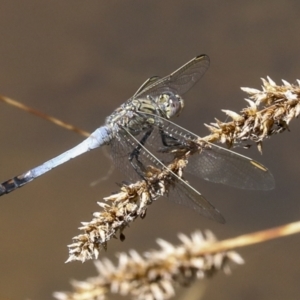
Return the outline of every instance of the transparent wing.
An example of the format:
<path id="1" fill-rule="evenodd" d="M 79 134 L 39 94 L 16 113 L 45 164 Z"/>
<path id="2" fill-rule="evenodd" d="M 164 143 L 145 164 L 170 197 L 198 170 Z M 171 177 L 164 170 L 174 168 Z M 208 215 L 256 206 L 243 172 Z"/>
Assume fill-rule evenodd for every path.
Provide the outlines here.
<path id="1" fill-rule="evenodd" d="M 167 169 L 163 161 L 162 161 L 148 150 L 148 149 L 139 143 L 141 136 L 135 137 L 124 130 L 120 130 L 116 139 L 111 143 L 113 160 L 116 165 L 121 171 L 125 172 L 127 177 L 131 180 L 141 180 L 142 178 L 138 173 L 147 175 L 144 173 L 148 166 L 153 166 L 162 170 Z M 196 190 L 184 180 L 169 170 L 172 175 L 175 184 L 171 188 L 168 198 L 172 201 L 176 203 L 185 205 L 195 210 L 202 215 L 221 223 L 225 222 L 224 218 L 218 210 Z M 139 164 L 133 161 L 134 167 L 129 160 L 130 155 L 139 144 L 141 148 L 138 156 Z M 154 131 L 149 138 L 147 145 L 153 143 L 151 142 L 159 143 L 160 137 L 159 138 L 158 128 L 154 128 Z"/>
<path id="2" fill-rule="evenodd" d="M 153 76 L 149 78 L 139 87 L 139 88 L 133 96 L 132 98 L 134 98 L 139 94 L 145 89 L 151 85 L 156 81 L 160 79 L 160 77 L 158 76 Z"/>
<path id="3" fill-rule="evenodd" d="M 185 93 L 202 77 L 208 68 L 210 63 L 209 57 L 206 55 L 199 55 L 169 75 L 159 80 L 155 80 L 152 84 L 148 84 L 139 89 L 135 96 L 136 98 L 148 95 L 152 95 L 155 96 L 169 90 L 175 92 L 180 95 Z"/>
<path id="4" fill-rule="evenodd" d="M 185 181 L 183 180 L 179 180 L 175 187 L 171 192 L 168 198 L 175 203 L 183 205 L 188 207 L 194 210 L 200 214 L 205 217 L 216 221 L 220 223 L 225 223 L 225 219 L 219 211 L 201 194 Z"/>
<path id="5" fill-rule="evenodd" d="M 263 190 L 269 190 L 274 188 L 275 184 L 273 176 L 268 169 L 258 162 L 238 153 L 210 143 L 206 143 L 206 146 L 202 148 L 200 152 L 190 156 L 188 164 L 185 171 L 209 181 L 217 183 L 220 183 L 242 189 Z M 179 148 L 188 149 L 190 140 L 200 139 L 197 135 L 185 129 L 170 121 L 158 116 L 153 116 L 156 120 L 156 126 L 159 126 L 163 132 L 168 146 L 164 146 L 165 150 L 175 148 Z M 151 143 L 152 151 L 158 151 L 161 144 L 158 138 L 152 138 Z"/>
<path id="6" fill-rule="evenodd" d="M 274 188 L 274 178 L 268 169 L 259 163 L 249 158 L 232 151 L 212 145 L 204 150 L 198 155 L 192 155 L 189 159 L 189 163 L 186 171 L 211 182 L 220 183 L 242 189 L 261 190 L 269 190 Z"/>
<path id="7" fill-rule="evenodd" d="M 115 138 L 110 142 L 111 151 L 110 151 L 113 162 L 117 169 L 119 170 L 127 176 L 125 177 L 132 182 L 134 182 L 138 180 L 141 180 L 141 178 L 135 170 L 129 160 L 129 158 L 132 153 L 137 146 L 137 144 L 136 143 L 131 141 L 131 139 L 127 136 L 126 132 L 120 131 L 119 131 Z"/>

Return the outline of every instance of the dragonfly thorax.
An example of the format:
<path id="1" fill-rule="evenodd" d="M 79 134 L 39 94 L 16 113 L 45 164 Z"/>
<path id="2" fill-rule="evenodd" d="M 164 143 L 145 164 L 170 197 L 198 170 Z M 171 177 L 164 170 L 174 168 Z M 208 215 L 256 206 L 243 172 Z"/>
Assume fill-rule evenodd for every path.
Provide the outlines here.
<path id="1" fill-rule="evenodd" d="M 167 91 L 163 93 L 156 96 L 150 95 L 145 96 L 147 97 L 136 98 L 130 99 L 114 111 L 106 120 L 106 124 L 113 127 L 118 128 L 126 128 L 131 134 L 136 135 L 149 129 L 157 122 L 156 116 L 163 117 L 161 118 L 169 119 L 180 114 L 184 106 L 184 102 L 182 98 L 177 94 L 171 91 Z"/>
<path id="2" fill-rule="evenodd" d="M 106 124 L 113 127 L 118 128 L 123 128 L 129 131 L 131 134 L 136 135 L 147 130 L 152 127 L 155 122 L 154 116 L 159 114 L 159 109 L 156 103 L 151 99 L 146 98 L 134 99 L 130 99 L 114 111 L 106 120 Z"/>
<path id="3" fill-rule="evenodd" d="M 170 92 L 165 92 L 167 93 L 160 94 L 155 100 L 155 101 L 159 108 L 160 112 L 161 113 L 163 117 L 169 119 L 180 114 L 184 106 L 184 100 L 177 94 Z"/>

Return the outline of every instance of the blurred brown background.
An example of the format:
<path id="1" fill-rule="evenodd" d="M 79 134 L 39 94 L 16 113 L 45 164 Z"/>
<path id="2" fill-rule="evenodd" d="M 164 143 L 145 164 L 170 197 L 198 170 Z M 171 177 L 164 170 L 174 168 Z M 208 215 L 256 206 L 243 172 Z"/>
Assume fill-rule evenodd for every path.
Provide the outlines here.
<path id="1" fill-rule="evenodd" d="M 185 112 L 175 121 L 200 135 L 208 134 L 203 124 L 212 122 L 214 117 L 225 120 L 221 108 L 238 111 L 246 105 L 240 86 L 260 88 L 260 78 L 268 75 L 277 82 L 283 79 L 293 82 L 300 77 L 300 34 L 300 1 L 191 1 L 77 1 L 9 1 L 0 3 L 0 93 L 89 131 L 103 124 L 105 117 L 132 95 L 144 80 L 153 75 L 167 75 L 198 54 L 205 53 L 211 57 L 211 67 L 200 83 L 187 94 Z M 83 279 L 96 273 L 92 262 L 63 264 L 68 257 L 67 244 L 71 244 L 71 237 L 79 233 L 80 222 L 90 220 L 92 212 L 98 209 L 96 202 L 118 189 L 116 183 L 126 178 L 117 171 L 106 181 L 93 188 L 88 184 L 107 173 L 111 163 L 104 155 L 102 150 L 96 150 L 60 167 L 23 188 L 0 199 L 0 299 L 51 299 L 53 291 L 70 290 L 69 279 Z M 300 210 L 299 193 L 299 177 L 300 125 L 295 120 L 291 125 L 292 132 L 276 136 L 265 143 L 262 157 L 254 147 L 247 151 L 240 149 L 241 153 L 257 159 L 270 168 L 276 179 L 276 190 L 268 192 L 249 192 L 212 184 L 198 180 L 193 182 L 222 212 L 228 223 L 221 225 L 205 219 L 188 209 L 161 199 L 149 208 L 146 219 L 136 221 L 126 233 L 126 240 L 122 243 L 117 240 L 109 243 L 108 252 L 100 254 L 114 259 L 114 253 L 133 248 L 141 252 L 156 247 L 155 239 L 159 237 L 177 243 L 177 232 L 190 233 L 196 229 L 210 229 L 221 239 L 272 227 L 299 219 Z M 238 250 L 246 260 L 246 265 L 234 268 L 232 277 L 221 274 L 203 284 L 206 290 L 202 299 L 300 299 L 300 244 L 298 235 Z M 83 138 L 0 102 L 0 169 L 1 181 L 27 170 L 69 149 Z M 109 299 L 122 299 L 118 295 Z"/>

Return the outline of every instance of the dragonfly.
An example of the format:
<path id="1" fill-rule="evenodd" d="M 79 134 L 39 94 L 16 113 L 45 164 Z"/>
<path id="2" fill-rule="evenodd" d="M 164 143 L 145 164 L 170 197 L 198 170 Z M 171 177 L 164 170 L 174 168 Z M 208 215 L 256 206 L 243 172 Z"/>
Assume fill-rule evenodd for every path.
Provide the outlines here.
<path id="1" fill-rule="evenodd" d="M 169 75 L 162 78 L 155 76 L 148 78 L 131 98 L 126 101 L 110 115 L 106 119 L 104 125 L 96 129 L 89 137 L 73 148 L 20 175 L 14 177 L 0 184 L 0 196 L 11 192 L 21 187 L 58 166 L 82 154 L 105 145 L 109 145 L 112 158 L 117 167 L 126 173 L 130 180 L 142 179 L 147 181 L 147 166 L 152 165 L 163 170 L 168 170 L 176 183 L 173 187 L 174 193 L 169 194 L 170 199 L 190 207 L 202 215 L 221 223 L 225 222 L 224 217 L 200 192 L 189 184 L 187 180 L 179 176 L 166 166 L 174 157 L 174 150 L 185 148 L 193 141 L 201 138 L 197 135 L 169 120 L 180 115 L 184 106 L 184 101 L 182 96 L 194 86 L 209 68 L 210 60 L 208 56 L 204 54 L 194 58 Z M 270 171 L 260 163 L 238 153 L 206 141 L 199 154 L 191 156 L 185 171 L 211 182 L 219 183 L 243 189 L 262 190 L 269 190 L 274 188 L 274 179 Z"/>

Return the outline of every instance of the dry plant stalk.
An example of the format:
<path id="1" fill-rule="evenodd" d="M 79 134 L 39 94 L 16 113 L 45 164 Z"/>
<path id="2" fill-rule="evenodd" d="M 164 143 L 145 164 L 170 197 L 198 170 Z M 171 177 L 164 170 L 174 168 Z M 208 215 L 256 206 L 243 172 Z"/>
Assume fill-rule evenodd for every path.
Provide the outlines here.
<path id="1" fill-rule="evenodd" d="M 70 124 L 64 122 L 54 117 L 48 115 L 35 109 L 34 109 L 23 104 L 18 101 L 11 99 L 11 98 L 0 95 L 0 101 L 1 101 L 7 104 L 15 107 L 34 115 L 43 119 L 45 119 L 55 124 L 68 130 L 72 131 L 85 137 L 87 137 L 91 134 L 87 132 Z"/>
<path id="2" fill-rule="evenodd" d="M 256 143 L 260 152 L 262 151 L 262 141 L 267 138 L 276 133 L 280 133 L 286 130 L 291 120 L 299 116 L 300 110 L 299 98 L 300 92 L 300 80 L 297 85 L 293 85 L 284 80 L 282 86 L 278 86 L 275 82 L 268 77 L 268 80 L 262 79 L 263 84 L 262 91 L 251 88 L 240 88 L 250 96 L 250 99 L 245 99 L 250 106 L 242 110 L 240 114 L 234 112 L 229 110 L 223 110 L 233 121 L 224 123 L 218 120 L 210 125 L 206 125 L 212 133 L 203 139 L 213 142 L 217 142 L 226 143 L 230 148 L 234 143 L 243 142 L 250 140 Z M 262 110 L 258 110 L 261 105 L 265 106 Z"/>
<path id="3" fill-rule="evenodd" d="M 242 264 L 243 260 L 236 252 L 232 251 L 202 254 L 202 248 L 214 244 L 216 240 L 212 233 L 207 230 L 204 235 L 199 231 L 194 233 L 189 237 L 183 234 L 178 235 L 182 244 L 175 246 L 162 239 L 156 240 L 161 249 L 145 253 L 142 256 L 132 249 L 129 254 L 123 253 L 119 254 L 117 267 L 109 259 L 102 259 L 94 262 L 99 275 L 81 282 L 77 281 L 72 282 L 74 292 L 56 292 L 54 295 L 56 299 L 65 300 L 79 300 L 104 299 L 109 292 L 124 295 L 129 295 L 136 299 L 168 299 L 175 295 L 174 286 L 179 284 L 185 286 L 189 285 L 197 278 L 201 278 L 210 277 L 220 270 L 228 274 L 230 271 L 230 263 Z"/>
<path id="4" fill-rule="evenodd" d="M 295 222 L 275 228 L 244 235 L 218 242 L 210 231 L 206 231 L 204 235 L 199 231 L 194 233 L 189 237 L 180 233 L 181 245 L 175 246 L 161 239 L 157 241 L 161 249 L 159 250 L 148 252 L 141 257 L 136 251 L 132 250 L 127 254 L 122 252 L 119 256 L 118 266 L 116 266 L 109 260 L 105 258 L 95 262 L 99 275 L 95 277 L 86 279 L 85 281 L 72 281 L 73 292 L 57 292 L 53 294 L 55 298 L 61 300 L 93 300 L 105 299 L 108 293 L 118 293 L 122 295 L 130 295 L 136 299 L 168 299 L 175 295 L 175 285 L 181 285 L 186 286 L 192 283 L 197 278 L 201 279 L 213 275 L 222 269 L 227 275 L 230 271 L 230 263 L 243 264 L 243 259 L 235 252 L 229 250 L 250 245 L 272 239 L 293 234 L 300 232 L 300 222 Z"/>
<path id="5" fill-rule="evenodd" d="M 147 208 L 154 200 L 163 195 L 167 195 L 169 190 L 175 182 L 173 177 L 170 176 L 170 170 L 180 177 L 184 168 L 188 162 L 188 157 L 193 154 L 198 153 L 202 149 L 204 141 L 226 143 L 228 147 L 238 143 L 245 143 L 251 141 L 256 143 L 260 151 L 262 151 L 262 141 L 267 138 L 276 133 L 280 133 L 286 130 L 291 120 L 299 115 L 300 109 L 300 80 L 296 86 L 284 81 L 282 86 L 277 86 L 268 76 L 268 80 L 262 79 L 263 82 L 262 91 L 249 88 L 241 88 L 250 95 L 250 99 L 245 99 L 250 106 L 242 110 L 240 114 L 227 110 L 222 110 L 233 120 L 224 124 L 218 120 L 210 125 L 206 125 L 212 133 L 204 138 L 199 139 L 198 143 L 193 141 L 190 146 L 179 154 L 176 157 L 166 170 L 162 170 L 151 168 L 147 181 L 142 181 L 127 185 L 123 185 L 120 192 L 103 199 L 112 204 L 98 203 L 103 209 L 101 212 L 94 213 L 92 221 L 88 222 L 84 222 L 80 228 L 84 233 L 73 238 L 73 243 L 69 246 L 69 257 L 67 262 L 78 260 L 83 262 L 88 259 L 97 258 L 101 249 L 106 249 L 108 241 L 119 234 L 122 241 L 125 237 L 122 231 L 134 220 L 139 217 L 144 218 Z M 259 106 L 264 106 L 260 111 Z"/>

